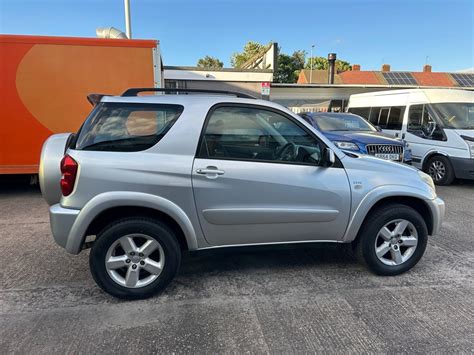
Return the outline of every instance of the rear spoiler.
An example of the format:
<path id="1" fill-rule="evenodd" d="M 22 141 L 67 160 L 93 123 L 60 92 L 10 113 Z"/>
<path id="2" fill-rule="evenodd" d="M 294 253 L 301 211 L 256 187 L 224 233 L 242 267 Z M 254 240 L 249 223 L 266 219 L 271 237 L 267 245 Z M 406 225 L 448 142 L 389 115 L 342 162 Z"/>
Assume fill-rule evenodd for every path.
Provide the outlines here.
<path id="1" fill-rule="evenodd" d="M 103 94 L 93 93 L 88 95 L 87 94 L 87 99 L 92 106 L 96 106 L 101 100 L 101 99 L 106 96 L 110 96 L 112 95 Z"/>

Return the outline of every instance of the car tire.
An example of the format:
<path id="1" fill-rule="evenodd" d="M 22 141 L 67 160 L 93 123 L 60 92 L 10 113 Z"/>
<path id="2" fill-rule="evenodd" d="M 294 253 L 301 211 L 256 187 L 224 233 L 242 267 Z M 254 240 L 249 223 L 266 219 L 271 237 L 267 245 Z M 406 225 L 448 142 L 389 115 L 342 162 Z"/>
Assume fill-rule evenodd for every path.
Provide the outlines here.
<path id="1" fill-rule="evenodd" d="M 96 241 L 92 247 L 89 258 L 90 270 L 95 281 L 101 289 L 115 297 L 123 299 L 142 299 L 150 297 L 165 289 L 178 272 L 181 260 L 181 249 L 175 234 L 167 225 L 157 220 L 146 218 L 129 218 L 117 221 L 104 228 L 97 236 Z"/>
<path id="2" fill-rule="evenodd" d="M 450 185 L 453 181 L 455 177 L 454 170 L 448 158 L 440 155 L 435 156 L 430 158 L 427 163 L 425 168 L 425 172 L 431 176 L 433 180 L 436 185 Z"/>
<path id="3" fill-rule="evenodd" d="M 399 275 L 409 270 L 416 265 L 423 255 L 426 249 L 428 237 L 428 232 L 426 224 L 422 217 L 417 211 L 410 207 L 402 204 L 388 204 L 373 212 L 365 220 L 354 243 L 354 249 L 357 257 L 362 262 L 373 272 L 378 275 L 389 276 Z M 406 225 L 402 231 L 400 236 L 397 235 L 397 226 L 400 230 Z"/>

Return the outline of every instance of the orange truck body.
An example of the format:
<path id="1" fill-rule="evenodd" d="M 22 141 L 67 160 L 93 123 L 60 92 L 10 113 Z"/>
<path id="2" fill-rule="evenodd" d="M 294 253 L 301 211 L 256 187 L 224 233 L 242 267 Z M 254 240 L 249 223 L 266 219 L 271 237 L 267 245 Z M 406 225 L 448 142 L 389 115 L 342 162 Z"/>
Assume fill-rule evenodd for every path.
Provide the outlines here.
<path id="1" fill-rule="evenodd" d="M 130 87 L 161 87 L 161 63 L 158 42 L 154 40 L 142 40 L 54 37 L 9 35 L 0 35 L 0 174 L 34 174 L 38 172 L 40 152 L 44 141 L 53 133 L 76 132 L 90 111 L 91 106 L 86 97 L 91 93 L 98 93 L 118 95 Z"/>

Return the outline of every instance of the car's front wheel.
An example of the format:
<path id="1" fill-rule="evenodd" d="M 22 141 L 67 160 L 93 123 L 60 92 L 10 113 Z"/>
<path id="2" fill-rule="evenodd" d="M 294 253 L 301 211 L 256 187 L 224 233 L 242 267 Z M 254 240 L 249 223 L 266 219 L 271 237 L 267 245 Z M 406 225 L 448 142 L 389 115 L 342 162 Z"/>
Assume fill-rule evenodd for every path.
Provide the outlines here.
<path id="1" fill-rule="evenodd" d="M 99 233 L 90 253 L 90 267 L 92 275 L 97 284 L 106 292 L 116 297 L 126 299 L 141 299 L 149 297 L 164 289 L 172 280 L 178 272 L 181 258 L 181 252 L 179 244 L 172 230 L 167 225 L 148 218 L 131 218 L 118 221 L 110 225 Z"/>
<path id="2" fill-rule="evenodd" d="M 358 238 L 355 242 L 356 252 L 360 259 L 367 264 L 368 268 L 376 274 L 388 276 L 401 274 L 409 270 L 418 263 L 425 251 L 427 243 L 428 235 L 427 227 L 425 222 L 421 215 L 415 210 L 409 206 L 398 204 L 386 205 L 372 213 L 366 220 L 361 228 Z"/>

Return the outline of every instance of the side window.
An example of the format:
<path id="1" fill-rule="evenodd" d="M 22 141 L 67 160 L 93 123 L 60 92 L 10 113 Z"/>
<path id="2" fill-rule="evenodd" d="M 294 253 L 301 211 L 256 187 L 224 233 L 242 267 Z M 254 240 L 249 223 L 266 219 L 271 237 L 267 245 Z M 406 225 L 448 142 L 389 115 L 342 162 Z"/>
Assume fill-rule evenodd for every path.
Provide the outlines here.
<path id="1" fill-rule="evenodd" d="M 409 111 L 408 125 L 407 130 L 413 133 L 416 133 L 417 131 L 421 131 L 421 129 L 423 121 L 423 113 L 424 105 L 411 105 Z"/>
<path id="2" fill-rule="evenodd" d="M 317 165 L 322 162 L 321 145 L 317 139 L 310 135 L 307 131 L 285 116 L 277 113 L 259 108 L 231 106 L 227 107 L 219 107 L 213 111 L 206 125 L 199 152 L 199 157 L 208 158 L 277 162 L 303 163 Z"/>
<path id="3" fill-rule="evenodd" d="M 432 109 L 429 105 L 423 105 L 414 105 L 410 106 L 409 113 L 408 125 L 407 130 L 411 133 L 426 139 L 442 140 L 445 139 L 443 133 L 441 129 L 437 124 Z"/>
<path id="4" fill-rule="evenodd" d="M 348 111 L 349 112 L 360 116 L 368 120 L 369 120 L 370 111 L 370 107 L 366 107 L 364 108 L 360 107 L 357 107 L 353 108 L 349 108 Z"/>
<path id="5" fill-rule="evenodd" d="M 405 113 L 405 107 L 401 106 L 397 107 L 391 107 L 386 127 L 386 129 L 397 130 L 402 130 L 404 111 Z"/>
<path id="6" fill-rule="evenodd" d="M 182 106 L 177 105 L 155 104 L 102 103 L 97 106 L 82 127 L 79 133 L 75 149 L 82 150 L 109 151 L 138 151 L 147 149 L 159 142 L 177 120 L 183 110 Z"/>
<path id="7" fill-rule="evenodd" d="M 381 107 L 372 107 L 370 112 L 369 121 L 374 125 L 379 126 L 379 119 Z"/>
<path id="8" fill-rule="evenodd" d="M 380 128 L 385 129 L 387 128 L 387 124 L 390 111 L 390 108 L 381 108 L 378 120 Z"/>

